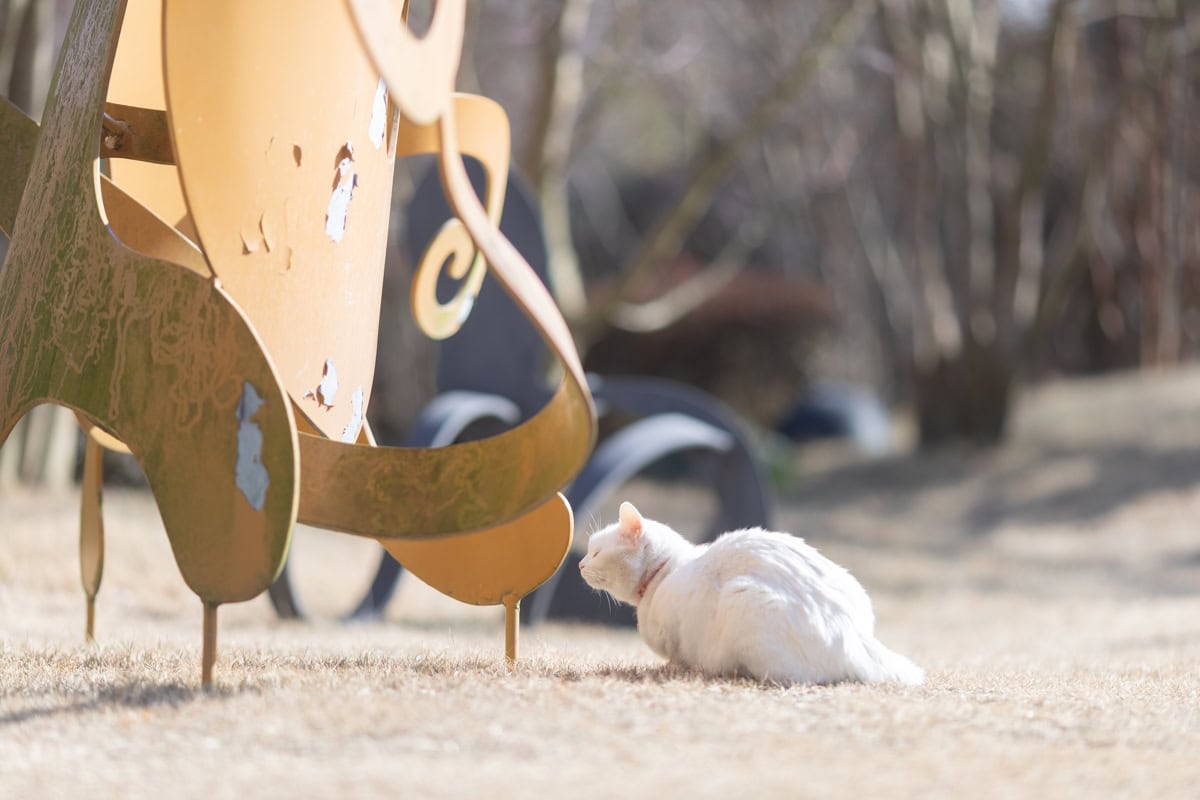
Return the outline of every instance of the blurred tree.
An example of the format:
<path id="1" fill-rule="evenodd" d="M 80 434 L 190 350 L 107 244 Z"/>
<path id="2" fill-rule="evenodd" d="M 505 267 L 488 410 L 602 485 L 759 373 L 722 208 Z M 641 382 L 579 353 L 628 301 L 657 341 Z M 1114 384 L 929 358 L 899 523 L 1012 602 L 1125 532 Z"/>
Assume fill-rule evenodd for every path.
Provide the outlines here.
<path id="1" fill-rule="evenodd" d="M 873 381 L 896 400 L 912 403 L 924 444 L 963 439 L 989 443 L 1003 435 L 1016 383 L 1054 373 L 1169 363 L 1194 353 L 1200 336 L 1198 245 L 1193 230 L 1196 173 L 1192 101 L 1199 85 L 1196 46 L 1200 12 L 1181 0 L 875 0 L 869 3 L 704 2 L 616 0 L 525 0 L 483 4 L 485 37 L 473 48 L 485 90 L 514 110 L 519 164 L 540 189 L 555 266 L 554 288 L 585 349 L 614 336 L 629 351 L 723 294 L 748 264 L 794 281 L 819 279 L 838 307 L 843 359 L 877 358 L 883 365 Z M 763 376 L 761 369 L 712 385 L 798 379 L 792 371 Z M 507 72 L 501 65 L 522 48 L 533 65 Z M 737 369 L 728 359 L 713 358 L 710 370 Z M 696 350 L 679 341 L 680 358 L 697 358 Z M 680 269 L 680 251 L 701 263 Z M 782 341 L 774 356 L 785 360 L 791 347 Z M 511 47 L 494 42 L 507 29 Z M 815 78 L 821 92 L 802 94 Z"/>
<path id="2" fill-rule="evenodd" d="M 763 157 L 764 139 L 795 111 L 795 102 L 831 58 L 844 51 L 869 21 L 874 5 L 867 0 L 819 5 L 772 3 L 757 5 L 754 13 L 710 0 L 691 4 L 593 0 L 528 0 L 515 4 L 483 3 L 478 30 L 489 34 L 469 47 L 483 92 L 500 99 L 513 116 L 516 160 L 539 192 L 551 256 L 553 289 L 584 353 L 600 342 L 594 358 L 622 349 L 648 356 L 679 343 L 678 370 L 666 361 L 620 366 L 686 377 L 704 386 L 704 369 L 717 376 L 733 363 L 730 353 L 767 352 L 791 349 L 788 340 L 811 337 L 813 315 L 827 310 L 809 283 L 779 279 L 783 288 L 741 275 L 747 262 L 770 260 L 759 250 L 791 225 L 789 205 L 770 207 L 774 192 L 747 193 L 741 174 L 754 162 L 760 173 L 771 173 Z M 757 295 L 794 297 L 792 321 L 784 304 L 772 304 L 773 319 L 740 346 L 719 342 L 724 355 L 694 340 L 709 333 L 698 323 L 683 331 L 680 322 L 706 314 L 727 319 L 712 337 L 730 339 L 730 314 L 750 317 L 751 308 L 726 301 L 739 295 L 761 309 Z M 759 417 L 780 412 L 803 378 L 795 375 L 780 384 L 781 398 Z M 732 282 L 742 282 L 744 291 L 730 291 Z"/>
<path id="3" fill-rule="evenodd" d="M 1189 118 L 1173 111 L 1168 87 L 1175 86 L 1175 103 L 1184 103 L 1180 71 L 1193 50 L 1183 7 L 1170 0 L 1146 2 L 1140 16 L 1080 17 L 1089 5 L 1060 0 L 1036 4 L 1044 12 L 1035 30 L 1005 28 L 999 6 L 983 0 L 880 0 L 881 46 L 892 65 L 891 131 L 897 140 L 886 161 L 867 168 L 875 177 L 847 182 L 851 211 L 882 205 L 889 224 L 856 231 L 876 256 L 867 259 L 892 325 L 902 369 L 907 371 L 923 444 L 962 438 L 993 442 L 1004 433 L 1015 381 L 1023 369 L 1044 370 L 1058 366 L 1068 312 L 1083 313 L 1085 329 L 1095 318 L 1108 341 L 1082 358 L 1100 363 L 1153 364 L 1174 362 L 1181 353 L 1181 298 L 1178 291 L 1186 259 L 1195 273 L 1195 242 L 1183 228 L 1194 178 L 1185 176 L 1180 138 Z M 1137 301 L 1122 311 L 1112 300 L 1116 284 L 1130 280 L 1137 286 Z M 1136 328 L 1141 342 L 1133 359 L 1108 355 L 1123 348 L 1126 327 Z M 899 271 L 913 291 L 893 291 Z M 889 186 L 902 186 L 908 201 L 889 195 Z"/>
<path id="4" fill-rule="evenodd" d="M 1001 437 L 1016 386 L 1051 375 L 1176 363 L 1200 350 L 1200 238 L 1195 235 L 1200 150 L 1194 112 L 1200 85 L 1200 6 L 1187 0 L 734 0 L 480 0 L 472 4 L 460 86 L 498 98 L 512 118 L 515 163 L 539 191 L 552 257 L 552 286 L 591 363 L 674 375 L 718 392 L 761 423 L 772 424 L 812 374 L 854 379 L 915 410 L 924 443 Z M 430 349 L 403 310 L 409 273 L 396 246 L 390 258 L 372 421 L 394 439 L 431 391 Z M 71 0 L 0 0 L 0 91 L 37 114 Z M 410 164 L 400 164 L 394 220 L 401 222 Z M 416 30 L 426 26 L 433 0 L 412 3 Z"/>

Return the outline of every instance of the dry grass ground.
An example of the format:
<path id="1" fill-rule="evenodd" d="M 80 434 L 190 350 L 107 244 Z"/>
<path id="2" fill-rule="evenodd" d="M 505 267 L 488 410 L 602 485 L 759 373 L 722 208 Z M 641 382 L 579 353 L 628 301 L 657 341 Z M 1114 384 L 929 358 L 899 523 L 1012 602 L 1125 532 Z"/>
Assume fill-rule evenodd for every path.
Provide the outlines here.
<path id="1" fill-rule="evenodd" d="M 110 539 L 98 620 L 99 645 L 82 644 L 83 606 L 75 567 L 75 496 L 20 495 L 0 497 L 0 796 L 5 798 L 106 797 L 954 797 L 1195 797 L 1200 790 L 1200 450 L 1200 372 L 1191 372 L 1057 385 L 1027 396 L 1011 444 L 992 454 L 961 453 L 838 467 L 799 462 L 806 479 L 782 499 L 778 523 L 805 536 L 858 575 L 875 599 L 882 639 L 929 669 L 928 685 L 914 689 L 854 685 L 782 689 L 735 681 L 707 681 L 662 669 L 631 632 L 553 625 L 523 632 L 523 661 L 511 675 L 501 664 L 502 631 L 495 611 L 461 608 L 410 582 L 380 624 L 278 624 L 264 598 L 222 610 L 217 690 L 197 690 L 201 608 L 179 579 L 151 503 L 137 492 L 111 492 L 106 505 Z M 296 544 L 297 579 L 328 615 L 345 605 L 374 563 L 374 545 L 303 531 Z M 702 493 L 637 485 L 629 490 L 645 512 L 686 526 L 705 510 Z"/>

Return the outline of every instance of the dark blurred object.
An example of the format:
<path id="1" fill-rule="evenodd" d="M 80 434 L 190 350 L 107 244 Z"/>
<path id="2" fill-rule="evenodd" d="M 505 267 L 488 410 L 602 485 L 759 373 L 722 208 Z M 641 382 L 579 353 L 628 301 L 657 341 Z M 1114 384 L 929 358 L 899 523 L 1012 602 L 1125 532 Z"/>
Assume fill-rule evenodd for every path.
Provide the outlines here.
<path id="1" fill-rule="evenodd" d="M 789 412 L 780 420 L 775 429 L 790 440 L 797 443 L 836 438 L 846 439 L 866 454 L 877 455 L 887 452 L 892 446 L 892 426 L 887 410 L 877 396 L 866 389 L 835 381 L 818 381 L 808 388 Z"/>
<path id="2" fill-rule="evenodd" d="M 811 279 L 747 267 L 731 278 L 719 292 L 677 320 L 657 330 L 638 332 L 611 327 L 598 337 L 584 357 L 585 368 L 595 372 L 655 376 L 679 381 L 710 393 L 758 424 L 770 425 L 791 403 L 795 386 L 806 382 L 810 349 L 835 318 L 830 293 Z M 646 294 L 656 296 L 714 266 L 704 266 L 685 252 L 663 282 Z"/>

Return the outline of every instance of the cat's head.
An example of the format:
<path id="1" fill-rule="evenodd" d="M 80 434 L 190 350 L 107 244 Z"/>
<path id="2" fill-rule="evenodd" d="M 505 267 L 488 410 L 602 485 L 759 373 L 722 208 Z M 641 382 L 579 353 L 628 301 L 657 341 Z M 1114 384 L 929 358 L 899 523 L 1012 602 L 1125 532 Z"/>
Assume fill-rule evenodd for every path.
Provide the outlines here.
<path id="1" fill-rule="evenodd" d="M 653 521 L 646 520 L 630 502 L 624 502 L 620 506 L 618 522 L 610 525 L 593 534 L 589 539 L 587 553 L 580 563 L 582 578 L 593 588 L 607 592 L 620 601 L 635 605 L 638 601 L 637 591 L 647 567 L 647 531 Z"/>

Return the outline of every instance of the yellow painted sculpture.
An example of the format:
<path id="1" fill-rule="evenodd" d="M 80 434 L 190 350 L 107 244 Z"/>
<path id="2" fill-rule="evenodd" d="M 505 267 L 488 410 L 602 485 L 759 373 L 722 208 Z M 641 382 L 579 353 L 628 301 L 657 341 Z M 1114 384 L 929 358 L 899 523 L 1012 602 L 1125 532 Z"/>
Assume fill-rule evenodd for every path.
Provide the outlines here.
<path id="1" fill-rule="evenodd" d="M 99 447 L 129 448 L 147 473 L 182 575 L 206 608 L 202 682 L 211 681 L 218 604 L 253 598 L 271 583 L 285 558 L 294 520 L 377 539 L 426 582 L 465 602 L 506 606 L 508 658 L 516 658 L 516 602 L 558 569 L 571 540 L 571 510 L 557 492 L 583 464 L 594 440 L 594 410 L 568 330 L 544 287 L 497 228 L 508 165 L 508 119 L 493 101 L 452 93 L 462 43 L 463 1 L 441 0 L 423 40 L 407 32 L 403 5 L 376 1 L 221 0 L 205 4 L 165 0 L 77 0 L 42 129 L 0 100 L 0 228 L 13 237 L 0 285 L 0 435 L 37 402 L 74 407 L 86 429 L 80 552 L 90 635 L 104 558 Z M 448 199 L 456 213 L 423 257 L 413 284 L 413 316 L 431 337 L 449 337 L 466 317 L 487 269 L 527 313 L 563 364 L 563 379 L 551 402 L 528 422 L 498 437 L 434 450 L 375 447 L 364 421 L 372 383 L 393 158 L 421 152 L 436 153 Z M 485 205 L 478 201 L 463 170 L 462 152 L 480 159 L 490 177 Z M 432 291 L 443 268 L 462 283 L 456 297 L 443 305 Z M 111 180 L 98 172 L 99 157 L 109 158 Z"/>

